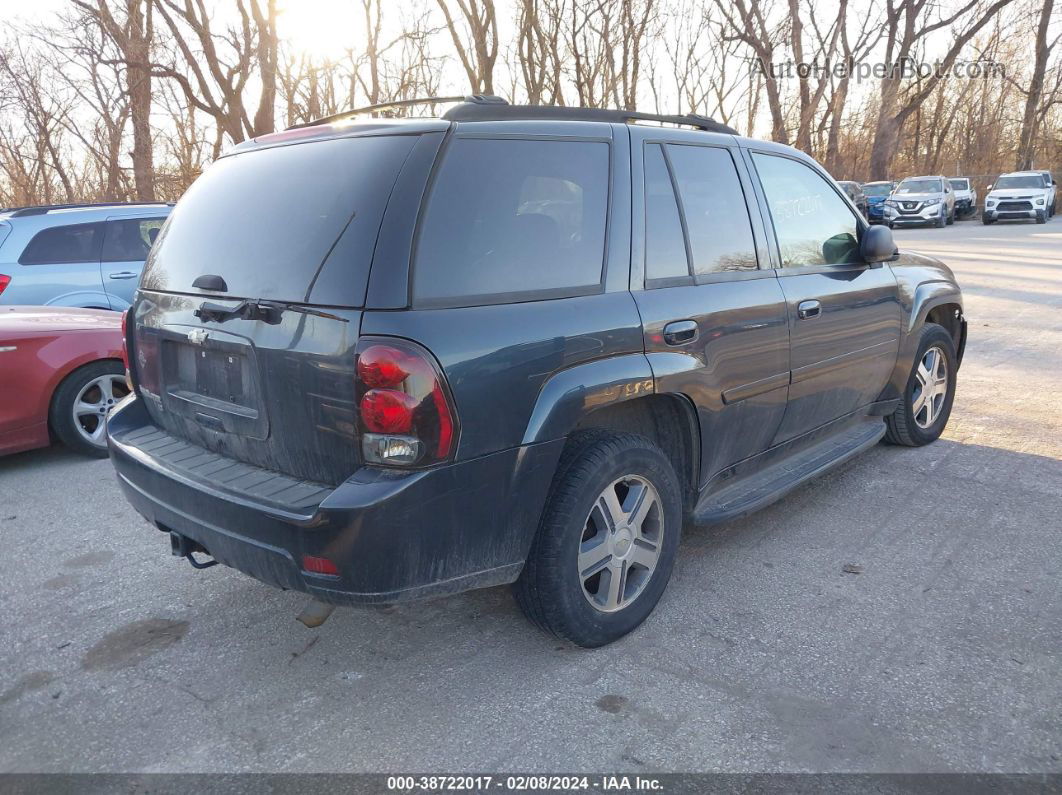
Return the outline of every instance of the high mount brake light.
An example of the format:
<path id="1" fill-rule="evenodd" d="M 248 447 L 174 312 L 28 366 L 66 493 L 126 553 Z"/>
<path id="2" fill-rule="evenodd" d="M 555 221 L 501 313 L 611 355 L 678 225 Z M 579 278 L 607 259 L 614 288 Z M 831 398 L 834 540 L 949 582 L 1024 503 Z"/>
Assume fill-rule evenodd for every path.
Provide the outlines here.
<path id="1" fill-rule="evenodd" d="M 389 338 L 363 338 L 358 345 L 356 366 L 359 421 L 365 463 L 398 466 L 425 466 L 447 460 L 454 451 L 458 427 L 454 405 L 443 374 L 429 353 L 420 346 L 409 341 Z"/>

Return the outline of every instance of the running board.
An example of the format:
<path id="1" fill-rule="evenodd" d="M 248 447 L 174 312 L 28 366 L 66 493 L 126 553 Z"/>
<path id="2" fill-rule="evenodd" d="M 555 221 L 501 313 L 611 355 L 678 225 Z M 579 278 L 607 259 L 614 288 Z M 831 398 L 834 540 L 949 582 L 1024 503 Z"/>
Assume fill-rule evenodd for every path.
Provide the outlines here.
<path id="1" fill-rule="evenodd" d="M 875 418 L 860 423 L 838 435 L 832 436 L 800 453 L 780 460 L 762 471 L 703 496 L 694 509 L 691 520 L 694 525 L 710 525 L 743 517 L 776 501 L 800 485 L 822 474 L 875 445 L 885 433 L 886 427 L 882 420 Z"/>

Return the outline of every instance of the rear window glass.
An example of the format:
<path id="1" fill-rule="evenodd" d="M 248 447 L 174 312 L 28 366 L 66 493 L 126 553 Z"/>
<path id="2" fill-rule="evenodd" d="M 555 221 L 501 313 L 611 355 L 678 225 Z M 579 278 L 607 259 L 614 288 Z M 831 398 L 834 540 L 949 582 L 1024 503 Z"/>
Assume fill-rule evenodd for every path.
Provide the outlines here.
<path id="1" fill-rule="evenodd" d="M 348 266 L 352 284 L 364 285 L 383 211 L 401 165 L 416 139 L 413 135 L 337 139 L 255 150 L 219 159 L 193 184 L 175 208 L 150 254 L 141 285 L 147 289 L 199 292 L 190 287 L 198 275 L 221 275 L 232 297 L 304 301 L 320 266 L 343 233 L 357 237 L 357 244 L 343 249 L 356 252 Z M 335 305 L 349 305 L 363 300 L 363 295 L 336 296 Z"/>
<path id="2" fill-rule="evenodd" d="M 43 230 L 34 236 L 24 250 L 19 259 L 21 265 L 99 262 L 102 224 L 91 223 L 55 227 Z"/>
<path id="3" fill-rule="evenodd" d="M 452 142 L 441 164 L 420 230 L 414 272 L 414 297 L 418 303 L 486 303 L 490 301 L 525 300 L 533 293 L 545 297 L 592 292 L 600 287 L 603 260 L 608 196 L 609 144 L 602 142 L 459 138 Z"/>

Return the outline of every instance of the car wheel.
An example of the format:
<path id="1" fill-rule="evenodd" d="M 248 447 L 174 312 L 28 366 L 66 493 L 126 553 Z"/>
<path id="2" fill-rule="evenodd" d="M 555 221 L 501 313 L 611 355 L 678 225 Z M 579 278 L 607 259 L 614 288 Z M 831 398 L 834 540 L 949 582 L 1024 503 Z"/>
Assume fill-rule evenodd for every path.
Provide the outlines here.
<path id="1" fill-rule="evenodd" d="M 1037 210 L 1035 214 L 1035 220 L 1037 224 L 1042 224 L 1046 223 L 1046 210 Z"/>
<path id="2" fill-rule="evenodd" d="M 900 405 L 886 418 L 887 430 L 885 439 L 891 443 L 909 446 L 921 446 L 934 441 L 940 436 L 949 419 L 955 392 L 957 365 L 953 339 L 941 325 L 927 323 L 922 327 L 912 370 Z"/>
<path id="3" fill-rule="evenodd" d="M 947 222 L 946 217 L 946 213 L 941 213 L 936 220 L 935 223 L 936 228 L 944 228 Z"/>
<path id="4" fill-rule="evenodd" d="M 982 214 L 982 221 L 983 225 L 990 225 L 994 223 L 995 219 L 989 217 Z"/>
<path id="5" fill-rule="evenodd" d="M 522 573 L 514 586 L 515 597 L 527 617 L 540 628 L 582 647 L 598 647 L 617 640 L 640 625 L 654 608 L 670 579 L 678 547 L 682 521 L 682 496 L 678 478 L 667 456 L 648 439 L 632 434 L 589 430 L 572 436 L 561 458 L 546 507 Z"/>
<path id="6" fill-rule="evenodd" d="M 894 225 L 895 224 L 891 222 L 887 222 L 886 224 L 889 229 L 891 230 L 895 228 Z"/>
<path id="7" fill-rule="evenodd" d="M 954 224 L 955 220 L 955 213 L 956 212 L 952 211 L 948 214 L 946 224 L 950 225 Z"/>
<path id="8" fill-rule="evenodd" d="M 108 456 L 105 429 L 107 415 L 119 401 L 129 394 L 122 363 L 114 360 L 101 360 L 82 366 L 66 377 L 55 391 L 51 403 L 49 415 L 51 429 L 63 444 L 73 451 L 90 456 L 103 458 Z"/>

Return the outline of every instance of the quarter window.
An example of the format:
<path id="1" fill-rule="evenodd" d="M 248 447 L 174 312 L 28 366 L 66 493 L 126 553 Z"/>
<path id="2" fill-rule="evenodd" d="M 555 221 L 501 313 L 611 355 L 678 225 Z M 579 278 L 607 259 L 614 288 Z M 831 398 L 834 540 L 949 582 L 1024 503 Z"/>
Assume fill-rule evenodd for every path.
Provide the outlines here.
<path id="1" fill-rule="evenodd" d="M 858 227 L 856 219 L 846 204 L 823 177 L 803 163 L 784 157 L 753 153 L 754 162 L 771 212 L 783 267 L 793 267 L 853 263 L 859 262 Z"/>
<path id="2" fill-rule="evenodd" d="M 24 265 L 99 262 L 102 223 L 90 223 L 54 227 L 43 230 L 35 235 L 26 247 L 19 259 L 19 263 Z"/>
<path id="3" fill-rule="evenodd" d="M 608 198 L 609 146 L 606 142 L 459 138 L 453 140 L 441 163 L 420 229 L 413 275 L 413 297 L 419 303 L 483 303 L 557 296 L 598 292 L 601 284 Z"/>
<path id="4" fill-rule="evenodd" d="M 646 246 L 645 263 L 647 280 L 670 279 L 688 277 L 690 273 L 682 227 L 673 185 L 661 146 L 657 143 L 645 146 L 645 189 L 646 221 L 645 226 Z"/>
<path id="5" fill-rule="evenodd" d="M 165 219 L 160 218 L 138 219 L 109 220 L 106 230 L 101 259 L 105 262 L 144 261 Z"/>

